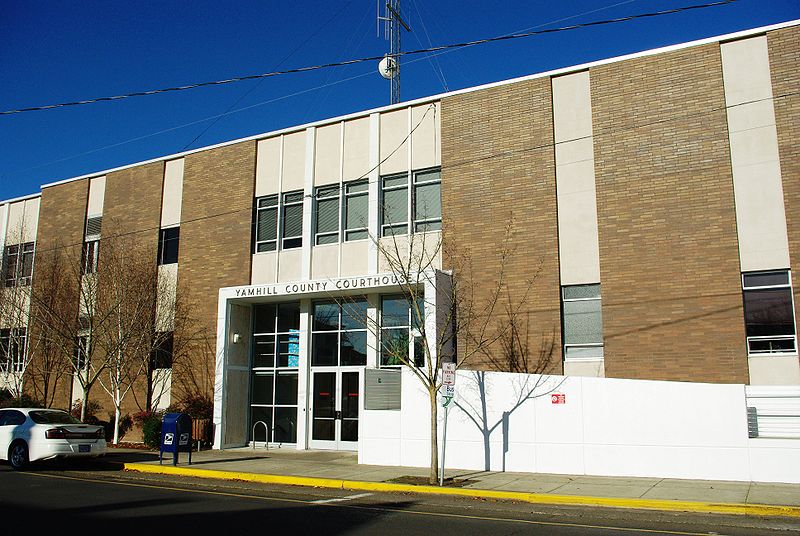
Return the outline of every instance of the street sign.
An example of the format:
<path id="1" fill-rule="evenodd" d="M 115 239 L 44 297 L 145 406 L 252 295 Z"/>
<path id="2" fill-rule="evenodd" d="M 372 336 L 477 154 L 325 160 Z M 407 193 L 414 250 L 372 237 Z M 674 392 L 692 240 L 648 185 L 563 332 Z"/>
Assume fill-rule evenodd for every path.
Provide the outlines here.
<path id="1" fill-rule="evenodd" d="M 451 398 L 455 396 L 455 386 L 453 385 L 444 385 L 443 388 L 442 392 L 442 396 Z"/>
<path id="2" fill-rule="evenodd" d="M 442 368 L 443 386 L 455 386 L 455 363 L 447 362 L 442 363 Z"/>
<path id="3" fill-rule="evenodd" d="M 555 393 L 551 395 L 551 403 L 554 404 L 565 404 L 566 400 L 565 394 L 561 394 Z"/>

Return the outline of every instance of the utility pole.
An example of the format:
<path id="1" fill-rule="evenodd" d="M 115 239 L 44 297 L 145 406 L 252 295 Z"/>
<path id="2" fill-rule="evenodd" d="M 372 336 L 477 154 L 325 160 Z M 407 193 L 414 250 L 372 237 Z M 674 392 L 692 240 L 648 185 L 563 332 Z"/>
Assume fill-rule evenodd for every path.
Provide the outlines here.
<path id="1" fill-rule="evenodd" d="M 385 10 L 382 16 L 380 12 L 381 0 L 378 1 L 378 24 L 384 22 L 384 36 L 390 43 L 390 51 L 379 64 L 379 71 L 382 76 L 390 81 L 391 86 L 390 93 L 391 105 L 400 102 L 400 63 L 401 41 L 401 27 L 410 33 L 411 29 L 401 16 L 400 0 L 389 0 L 385 2 Z"/>

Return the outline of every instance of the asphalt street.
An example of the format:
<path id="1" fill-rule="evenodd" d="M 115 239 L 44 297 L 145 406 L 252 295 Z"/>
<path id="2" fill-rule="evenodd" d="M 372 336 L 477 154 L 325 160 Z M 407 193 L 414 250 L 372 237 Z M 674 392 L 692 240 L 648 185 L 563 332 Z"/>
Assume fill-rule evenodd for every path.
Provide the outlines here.
<path id="1" fill-rule="evenodd" d="M 0 512 L 3 535 L 37 534 L 48 530 L 57 534 L 86 534 L 101 531 L 108 534 L 191 534 L 250 535 L 283 530 L 296 534 L 352 535 L 369 534 L 393 535 L 428 534 L 502 535 L 513 534 L 582 535 L 679 534 L 726 534 L 735 535 L 786 534 L 800 529 L 795 520 L 763 519 L 741 516 L 722 516 L 649 512 L 603 508 L 547 507 L 503 501 L 488 501 L 450 497 L 421 497 L 416 495 L 372 493 L 287 486 L 274 486 L 124 473 L 102 464 L 45 464 L 23 473 L 14 472 L 6 465 L 0 465 Z"/>

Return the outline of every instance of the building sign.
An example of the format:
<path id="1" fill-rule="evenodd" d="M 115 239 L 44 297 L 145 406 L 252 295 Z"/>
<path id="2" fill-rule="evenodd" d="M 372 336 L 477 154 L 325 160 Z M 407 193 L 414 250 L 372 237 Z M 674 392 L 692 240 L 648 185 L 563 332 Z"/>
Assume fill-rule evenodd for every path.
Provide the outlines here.
<path id="1" fill-rule="evenodd" d="M 450 398 L 455 397 L 455 394 L 456 364 L 451 362 L 442 362 L 442 396 Z"/>
<path id="2" fill-rule="evenodd" d="M 566 401 L 565 394 L 553 393 L 555 394 L 551 394 L 551 403 L 554 404 L 565 404 Z"/>
<path id="3" fill-rule="evenodd" d="M 359 277 L 352 277 L 313 281 L 249 286 L 242 288 L 235 288 L 235 298 L 251 297 L 288 296 L 300 294 L 332 292 L 367 289 L 391 286 L 396 286 L 406 283 L 406 280 L 394 274 L 379 275 Z M 423 281 L 422 275 L 419 282 Z"/>

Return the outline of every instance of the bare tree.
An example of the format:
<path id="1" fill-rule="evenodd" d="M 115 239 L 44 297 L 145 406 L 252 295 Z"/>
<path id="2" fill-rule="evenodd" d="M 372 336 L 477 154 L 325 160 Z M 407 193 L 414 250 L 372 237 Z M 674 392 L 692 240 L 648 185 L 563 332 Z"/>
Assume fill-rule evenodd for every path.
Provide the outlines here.
<path id="1" fill-rule="evenodd" d="M 418 233 L 407 236 L 391 236 L 373 240 L 379 252 L 381 270 L 394 274 L 411 312 L 413 341 L 405 341 L 379 335 L 379 352 L 384 363 L 400 364 L 411 370 L 428 395 L 430 415 L 430 484 L 438 483 L 438 394 L 442 384 L 441 368 L 444 362 L 454 362 L 458 368 L 466 364 L 490 364 L 494 352 L 504 352 L 503 345 L 512 353 L 526 351 L 520 330 L 521 312 L 537 276 L 535 270 L 525 282 L 523 291 L 512 295 L 507 286 L 507 268 L 514 255 L 513 244 L 514 223 L 511 217 L 505 229 L 505 236 L 499 247 L 499 265 L 491 280 L 477 280 L 473 270 L 471 252 L 454 250 L 443 243 L 439 232 Z M 448 271 L 437 270 L 443 256 Z M 382 326 L 376 325 L 374 329 L 380 334 Z M 424 353 L 424 359 L 413 353 Z"/>

